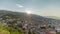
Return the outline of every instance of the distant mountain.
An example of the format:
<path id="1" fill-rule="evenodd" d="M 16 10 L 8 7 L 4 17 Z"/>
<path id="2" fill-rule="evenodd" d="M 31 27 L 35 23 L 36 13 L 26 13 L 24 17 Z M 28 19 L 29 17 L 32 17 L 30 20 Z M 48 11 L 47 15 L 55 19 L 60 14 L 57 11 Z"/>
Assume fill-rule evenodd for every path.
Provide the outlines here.
<path id="1" fill-rule="evenodd" d="M 60 19 L 60 17 L 52 16 L 45 16 L 48 18 L 56 19 Z"/>

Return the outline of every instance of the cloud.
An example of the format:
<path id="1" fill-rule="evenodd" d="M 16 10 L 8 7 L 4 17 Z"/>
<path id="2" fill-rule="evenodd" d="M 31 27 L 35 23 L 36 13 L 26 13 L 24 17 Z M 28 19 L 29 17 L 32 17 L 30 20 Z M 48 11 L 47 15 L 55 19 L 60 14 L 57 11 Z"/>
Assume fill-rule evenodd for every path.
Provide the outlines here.
<path id="1" fill-rule="evenodd" d="M 24 7 L 22 5 L 18 4 L 15 5 L 21 8 Z"/>

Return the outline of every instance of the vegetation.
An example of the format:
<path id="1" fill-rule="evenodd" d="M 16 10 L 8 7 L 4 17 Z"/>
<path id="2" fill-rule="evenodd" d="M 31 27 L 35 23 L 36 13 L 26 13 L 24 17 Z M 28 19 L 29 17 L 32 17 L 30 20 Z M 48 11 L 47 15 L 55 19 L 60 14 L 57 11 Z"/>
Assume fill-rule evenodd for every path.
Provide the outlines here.
<path id="1" fill-rule="evenodd" d="M 0 25 L 0 34 L 23 34 L 23 33 L 18 31 L 18 30 L 11 27 Z"/>
<path id="2" fill-rule="evenodd" d="M 60 34 L 60 32 L 56 32 L 56 34 Z"/>

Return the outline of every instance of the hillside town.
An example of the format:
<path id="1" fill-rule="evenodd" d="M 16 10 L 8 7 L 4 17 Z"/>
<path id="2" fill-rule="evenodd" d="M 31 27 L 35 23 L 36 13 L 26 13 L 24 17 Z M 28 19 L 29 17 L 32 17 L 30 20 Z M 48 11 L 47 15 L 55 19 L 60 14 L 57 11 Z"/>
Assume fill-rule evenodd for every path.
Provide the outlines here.
<path id="1" fill-rule="evenodd" d="M 36 34 L 60 34 L 60 20 L 55 19 L 47 18 L 40 16 L 30 14 L 32 15 L 28 15 L 23 13 L 20 14 L 19 12 L 20 15 L 19 16 L 15 13 L 12 12 L 11 14 L 10 11 L 8 15 L 8 13 L 2 13 L 0 16 L 0 24 L 6 26 L 16 28 L 19 30 L 20 30 L 20 27 L 24 32 L 22 33 L 27 34 L 29 34 L 30 31 L 30 34 L 32 33 L 33 34 L 33 32 Z M 21 16 L 21 14 L 22 14 L 22 15 Z"/>

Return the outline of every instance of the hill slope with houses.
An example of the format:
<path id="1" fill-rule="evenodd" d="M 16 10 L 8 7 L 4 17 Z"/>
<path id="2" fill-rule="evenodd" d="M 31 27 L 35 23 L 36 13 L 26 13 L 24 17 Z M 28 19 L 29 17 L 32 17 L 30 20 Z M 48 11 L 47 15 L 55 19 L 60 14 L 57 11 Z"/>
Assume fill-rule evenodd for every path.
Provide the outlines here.
<path id="1" fill-rule="evenodd" d="M 42 34 L 43 31 L 43 34 L 45 30 L 48 29 L 50 31 L 52 31 L 56 33 L 56 32 L 60 27 L 60 20 L 58 19 L 47 18 L 42 16 L 31 14 L 28 15 L 28 14 L 20 12 L 15 12 L 4 10 L 0 10 L 0 25 L 1 25 L 14 28 L 15 29 L 19 32 L 21 32 L 21 29 L 23 33 L 21 34 L 40 34 L 41 33 Z"/>

